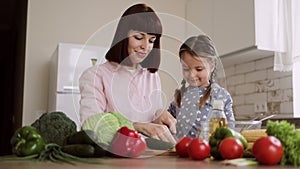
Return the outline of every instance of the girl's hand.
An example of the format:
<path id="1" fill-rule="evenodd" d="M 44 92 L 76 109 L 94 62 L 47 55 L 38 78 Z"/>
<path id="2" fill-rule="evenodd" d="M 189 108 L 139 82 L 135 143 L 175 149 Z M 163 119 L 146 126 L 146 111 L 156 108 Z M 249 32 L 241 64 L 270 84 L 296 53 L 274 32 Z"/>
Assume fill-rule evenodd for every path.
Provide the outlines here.
<path id="1" fill-rule="evenodd" d="M 135 129 L 136 130 L 144 135 L 148 136 L 149 137 L 158 139 L 164 141 L 169 142 L 175 144 L 176 144 L 176 141 L 172 135 L 169 129 L 166 125 L 152 123 L 148 123 L 136 122 L 133 124 Z"/>
<path id="2" fill-rule="evenodd" d="M 153 122 L 157 124 L 162 124 L 168 126 L 168 127 L 172 134 L 176 134 L 176 122 L 177 122 L 176 120 L 168 111 L 164 110 L 158 110 L 156 113 L 156 117 L 154 121 Z"/>

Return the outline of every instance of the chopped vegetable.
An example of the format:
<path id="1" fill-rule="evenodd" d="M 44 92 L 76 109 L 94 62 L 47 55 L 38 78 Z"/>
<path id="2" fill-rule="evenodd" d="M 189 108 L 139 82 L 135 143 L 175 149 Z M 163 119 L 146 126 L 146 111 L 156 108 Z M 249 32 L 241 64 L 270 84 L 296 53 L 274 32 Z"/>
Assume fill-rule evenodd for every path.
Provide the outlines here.
<path id="1" fill-rule="evenodd" d="M 68 116 L 62 112 L 48 112 L 46 113 L 45 113 L 30 126 L 32 126 L 36 128 L 42 136 L 47 142 L 48 143 L 54 143 L 59 145 L 63 145 L 65 143 L 65 139 L 76 132 L 76 126 L 75 122 L 71 120 Z"/>
<path id="2" fill-rule="evenodd" d="M 257 160 L 253 158 L 237 158 L 239 159 L 225 160 L 221 162 L 226 165 L 242 166 L 250 166 L 257 165 L 259 164 Z"/>
<path id="3" fill-rule="evenodd" d="M 106 147 L 108 147 L 118 129 L 119 129 L 124 126 L 126 126 L 130 129 L 134 129 L 133 125 L 132 124 L 126 117 L 119 113 L 115 112 L 102 112 L 104 113 L 99 113 L 92 116 L 91 116 L 84 121 L 82 125 L 82 130 L 91 130 L 97 133 L 98 137 L 98 141 Z"/>
<path id="4" fill-rule="evenodd" d="M 45 141 L 43 137 L 38 133 L 37 129 L 31 126 L 26 126 L 19 128 L 14 134 L 11 139 L 11 144 L 13 148 L 12 150 L 15 155 L 20 156 L 26 156 L 40 153 L 44 148 L 45 145 Z"/>
<path id="5" fill-rule="evenodd" d="M 299 166 L 300 164 L 300 131 L 295 130 L 295 125 L 284 120 L 282 121 L 269 121 L 267 122 L 267 126 L 266 133 L 270 136 L 274 136 L 280 140 L 283 146 L 284 150 L 284 154 L 280 162 L 280 164 L 284 165 L 285 164 L 291 164 L 295 166 Z"/>

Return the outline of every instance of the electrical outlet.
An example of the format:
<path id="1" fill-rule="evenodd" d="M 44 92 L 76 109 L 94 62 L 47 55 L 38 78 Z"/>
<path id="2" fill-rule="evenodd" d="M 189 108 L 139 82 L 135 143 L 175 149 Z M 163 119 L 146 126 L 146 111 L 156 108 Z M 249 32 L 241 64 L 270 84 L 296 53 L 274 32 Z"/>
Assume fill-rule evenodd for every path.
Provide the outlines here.
<path id="1" fill-rule="evenodd" d="M 258 102 L 254 103 L 254 109 L 255 113 L 267 113 L 268 110 L 266 109 L 268 109 L 267 104 L 267 102 Z"/>

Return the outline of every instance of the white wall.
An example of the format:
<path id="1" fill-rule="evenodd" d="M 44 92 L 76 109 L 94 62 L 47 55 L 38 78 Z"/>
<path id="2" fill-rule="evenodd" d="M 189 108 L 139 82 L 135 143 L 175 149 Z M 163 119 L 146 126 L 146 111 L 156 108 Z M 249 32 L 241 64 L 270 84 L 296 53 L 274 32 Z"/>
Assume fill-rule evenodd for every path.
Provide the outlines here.
<path id="1" fill-rule="evenodd" d="M 42 113 L 47 111 L 48 96 L 49 62 L 52 55 L 56 47 L 59 42 L 85 44 L 97 30 L 114 21 L 120 17 L 124 10 L 133 4 L 141 1 L 129 0 L 112 0 L 108 1 L 98 0 L 90 0 L 86 1 L 80 0 L 29 0 L 28 11 L 27 32 L 25 73 L 23 110 L 23 125 L 31 124 Z M 186 39 L 186 33 L 184 30 L 185 4 L 187 0 L 144 0 L 144 2 L 154 8 L 161 16 L 165 35 L 162 40 L 163 55 L 161 77 L 169 80 L 162 80 L 164 90 L 166 90 L 167 98 L 170 99 L 180 77 L 180 67 L 177 57 L 177 51 L 182 40 Z M 112 36 L 108 36 L 104 40 L 109 46 Z"/>
<path id="2" fill-rule="evenodd" d="M 274 72 L 273 69 L 274 60 L 274 56 L 270 56 L 262 59 L 258 59 L 237 64 L 234 64 L 225 68 L 227 84 L 227 88 L 231 94 L 233 101 L 233 106 L 236 119 L 251 119 L 261 113 L 259 112 L 255 113 L 254 107 L 255 103 L 267 103 L 267 110 L 266 115 L 276 114 L 276 118 L 293 118 L 293 97 L 292 76 L 292 72 Z"/>

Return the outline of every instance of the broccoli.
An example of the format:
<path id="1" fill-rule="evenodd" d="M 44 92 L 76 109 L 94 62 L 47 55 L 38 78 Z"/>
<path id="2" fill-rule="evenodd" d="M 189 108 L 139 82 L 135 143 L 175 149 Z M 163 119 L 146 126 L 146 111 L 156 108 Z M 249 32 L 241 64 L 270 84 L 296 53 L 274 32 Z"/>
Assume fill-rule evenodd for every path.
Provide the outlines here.
<path id="1" fill-rule="evenodd" d="M 71 120 L 68 116 L 62 112 L 49 112 L 45 113 L 38 119 L 33 123 L 30 125 L 36 128 L 45 140 L 49 143 L 55 143 L 59 145 L 64 145 L 67 137 L 77 132 L 75 122 Z"/>

